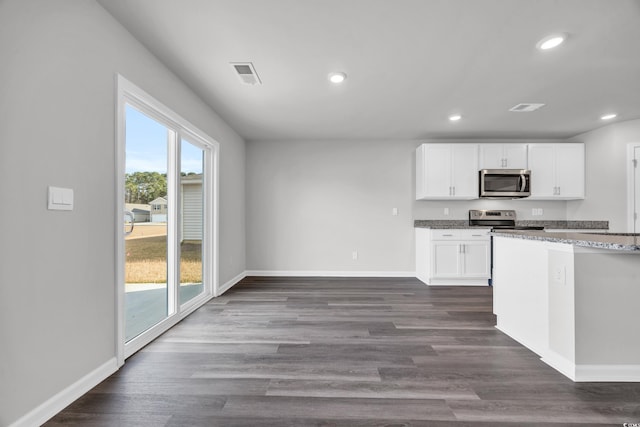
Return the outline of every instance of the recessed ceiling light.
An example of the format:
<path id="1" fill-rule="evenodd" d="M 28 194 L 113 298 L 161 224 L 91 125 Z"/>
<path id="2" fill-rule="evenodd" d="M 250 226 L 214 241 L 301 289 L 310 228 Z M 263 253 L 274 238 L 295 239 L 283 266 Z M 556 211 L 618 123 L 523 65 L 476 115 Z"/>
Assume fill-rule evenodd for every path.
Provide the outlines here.
<path id="1" fill-rule="evenodd" d="M 536 45 L 538 49 L 543 50 L 547 50 L 552 49 L 558 46 L 563 43 L 567 39 L 567 35 L 563 33 L 555 34 L 546 37 L 540 40 Z"/>
<path id="2" fill-rule="evenodd" d="M 345 80 L 347 76 L 344 72 L 332 72 L 334 73 L 330 73 L 328 77 L 331 82 L 337 84 L 341 83 Z"/>
<path id="3" fill-rule="evenodd" d="M 458 114 L 454 114 L 449 116 L 449 120 L 454 122 L 455 121 L 459 121 L 462 117 L 462 116 Z"/>
<path id="4" fill-rule="evenodd" d="M 606 114 L 600 117 L 601 120 L 610 120 L 618 116 L 616 115 L 618 114 L 612 113 L 608 114 Z"/>

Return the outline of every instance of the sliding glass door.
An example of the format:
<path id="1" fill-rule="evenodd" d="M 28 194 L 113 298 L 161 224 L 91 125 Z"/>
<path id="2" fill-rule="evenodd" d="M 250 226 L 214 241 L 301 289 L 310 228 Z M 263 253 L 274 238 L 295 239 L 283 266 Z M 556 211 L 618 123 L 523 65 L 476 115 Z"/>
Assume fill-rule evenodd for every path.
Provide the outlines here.
<path id="1" fill-rule="evenodd" d="M 217 169 L 218 145 L 154 99 L 122 78 L 119 78 L 118 139 L 119 177 L 118 184 L 119 201 L 118 221 L 124 229 L 118 237 L 117 263 L 120 286 L 118 301 L 120 314 L 119 341 L 119 357 L 121 362 L 203 303 L 215 293 L 217 235 L 216 222 Z"/>
<path id="2" fill-rule="evenodd" d="M 164 320 L 169 314 L 170 281 L 168 279 L 170 246 L 168 240 L 169 201 L 175 198 L 168 191 L 167 177 L 169 158 L 169 145 L 176 135 L 161 124 L 127 104 L 126 109 L 126 153 L 124 200 L 126 213 L 132 222 L 125 234 L 125 338 L 127 342 Z"/>
<path id="3" fill-rule="evenodd" d="M 203 176 L 205 151 L 195 143 L 182 139 L 180 146 L 181 169 L 180 174 L 180 265 L 179 273 L 180 281 L 179 303 L 184 304 L 202 293 L 204 288 L 203 253 L 204 219 L 204 207 L 205 197 Z"/>

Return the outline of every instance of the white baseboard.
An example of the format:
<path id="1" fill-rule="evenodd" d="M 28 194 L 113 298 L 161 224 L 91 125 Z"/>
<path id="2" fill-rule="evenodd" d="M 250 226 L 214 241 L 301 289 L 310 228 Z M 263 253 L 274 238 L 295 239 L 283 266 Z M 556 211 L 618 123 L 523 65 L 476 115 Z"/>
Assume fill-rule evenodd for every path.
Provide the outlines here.
<path id="1" fill-rule="evenodd" d="M 640 365 L 576 365 L 576 382 L 640 382 Z"/>
<path id="2" fill-rule="evenodd" d="M 430 286 L 465 286 L 486 287 L 490 286 L 487 279 L 473 280 L 464 279 L 460 280 L 444 279 L 433 279 L 428 282 L 423 282 Z"/>
<path id="3" fill-rule="evenodd" d="M 506 328 L 501 324 L 499 316 L 495 328 L 504 333 L 522 345 L 535 353 L 542 358 L 544 358 L 546 354 L 546 348 L 542 348 L 527 340 L 522 338 L 518 333 L 515 333 L 508 328 Z"/>
<path id="4" fill-rule="evenodd" d="M 404 277 L 416 278 L 416 274 L 415 271 L 323 271 L 315 271 L 303 270 L 299 271 L 279 270 L 249 270 L 244 273 L 248 276 L 277 277 L 277 276 L 288 277 Z"/>
<path id="5" fill-rule="evenodd" d="M 247 272 L 245 271 L 244 271 L 228 281 L 221 286 L 219 288 L 216 293 L 216 297 L 220 296 L 230 289 L 239 282 L 247 276 Z"/>
<path id="6" fill-rule="evenodd" d="M 13 423 L 10 427 L 30 427 L 42 425 L 47 421 L 90 390 L 118 370 L 117 359 L 114 357 L 46 401 Z"/>
<path id="7" fill-rule="evenodd" d="M 541 360 L 564 375 L 575 382 L 640 382 L 640 365 L 631 365 L 627 364 L 617 365 L 577 365 L 567 359 L 549 351 Z"/>
<path id="8" fill-rule="evenodd" d="M 548 365 L 564 375 L 570 379 L 575 382 L 576 380 L 576 365 L 569 360 L 553 351 L 549 350 L 541 360 Z"/>

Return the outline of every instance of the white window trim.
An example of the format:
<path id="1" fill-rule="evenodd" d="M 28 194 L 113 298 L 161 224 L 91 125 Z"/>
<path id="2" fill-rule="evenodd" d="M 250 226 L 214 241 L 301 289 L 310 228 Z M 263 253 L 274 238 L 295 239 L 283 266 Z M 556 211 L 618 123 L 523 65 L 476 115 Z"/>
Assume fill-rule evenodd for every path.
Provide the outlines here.
<path id="1" fill-rule="evenodd" d="M 116 284 L 116 345 L 118 366 L 122 366 L 127 358 L 205 303 L 219 292 L 218 260 L 219 255 L 219 157 L 220 147 L 219 143 L 137 86 L 118 74 L 117 78 L 116 135 L 115 147 L 116 153 L 116 205 L 115 211 L 116 227 L 116 260 L 115 264 Z M 124 240 L 121 233 L 124 228 L 124 214 L 125 144 L 126 137 L 125 126 L 126 104 L 134 107 L 170 129 L 176 132 L 175 141 L 185 139 L 192 143 L 196 143 L 206 152 L 204 164 L 204 175 L 212 178 L 202 183 L 206 201 L 205 210 L 206 214 L 203 233 L 203 275 L 204 293 L 182 305 L 177 304 L 177 311 L 155 326 L 125 344 Z M 179 170 L 178 156 L 170 156 L 169 169 Z M 173 191 L 174 200 L 168 204 L 176 209 L 180 191 Z M 173 295 L 168 298 L 178 300 L 178 284 Z M 169 272 L 177 278 L 177 272 Z M 175 235 L 176 229 L 168 233 Z M 178 213 L 169 212 L 177 217 Z"/>
<path id="2" fill-rule="evenodd" d="M 635 230 L 635 220 L 634 215 L 635 211 L 634 207 L 635 197 L 634 193 L 635 187 L 635 172 L 640 173 L 640 165 L 638 165 L 638 169 L 634 169 L 633 161 L 635 153 L 634 154 L 635 148 L 640 147 L 640 142 L 627 144 L 627 217 L 627 230 L 631 233 L 638 233 L 638 230 Z"/>

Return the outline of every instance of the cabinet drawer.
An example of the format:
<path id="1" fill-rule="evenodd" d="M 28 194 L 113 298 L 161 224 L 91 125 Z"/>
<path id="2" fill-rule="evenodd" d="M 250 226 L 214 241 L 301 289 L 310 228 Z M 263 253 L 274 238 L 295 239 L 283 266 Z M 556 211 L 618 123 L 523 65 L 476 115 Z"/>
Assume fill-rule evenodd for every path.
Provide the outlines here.
<path id="1" fill-rule="evenodd" d="M 465 229 L 460 231 L 459 235 L 462 240 L 489 240 L 490 238 L 489 234 L 491 229 Z"/>
<path id="2" fill-rule="evenodd" d="M 431 239 L 434 240 L 489 240 L 490 238 L 489 234 L 490 230 L 489 228 L 483 229 L 437 229 L 431 230 Z"/>
<path id="3" fill-rule="evenodd" d="M 438 229 L 434 230 L 431 230 L 431 240 L 460 240 L 460 234 L 461 230 L 457 229 Z"/>

